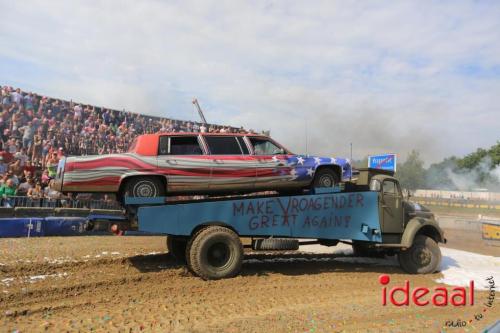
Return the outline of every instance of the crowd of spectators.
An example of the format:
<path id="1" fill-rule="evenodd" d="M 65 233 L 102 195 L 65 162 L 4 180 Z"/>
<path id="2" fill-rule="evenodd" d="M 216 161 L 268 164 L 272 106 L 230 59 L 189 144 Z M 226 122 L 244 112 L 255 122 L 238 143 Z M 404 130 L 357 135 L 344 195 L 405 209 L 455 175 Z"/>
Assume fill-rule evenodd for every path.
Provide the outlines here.
<path id="1" fill-rule="evenodd" d="M 168 132 L 244 132 L 244 128 L 236 128 L 228 126 L 206 125 L 198 122 L 177 120 L 143 115 L 124 111 L 120 111 L 42 96 L 3 85 L 0 92 L 0 198 L 15 196 L 27 196 L 31 198 L 58 197 L 62 195 L 52 190 L 47 186 L 56 173 L 59 160 L 62 156 L 120 153 L 127 151 L 129 145 L 136 136 L 145 133 Z"/>

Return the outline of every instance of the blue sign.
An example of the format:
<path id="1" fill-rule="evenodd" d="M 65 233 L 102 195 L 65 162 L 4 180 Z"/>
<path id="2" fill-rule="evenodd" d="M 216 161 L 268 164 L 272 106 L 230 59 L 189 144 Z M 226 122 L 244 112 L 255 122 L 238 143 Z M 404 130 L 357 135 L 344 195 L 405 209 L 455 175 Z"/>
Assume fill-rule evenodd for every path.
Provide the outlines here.
<path id="1" fill-rule="evenodd" d="M 143 231 L 176 235 L 189 236 L 197 226 L 207 224 L 227 225 L 233 229 L 241 236 L 281 236 L 311 238 L 340 239 L 346 239 L 381 242 L 377 192 L 357 192 L 353 193 L 335 193 L 282 197 L 274 197 L 250 199 L 234 200 L 140 207 L 138 211 L 139 225 L 139 230 Z"/>
<path id="2" fill-rule="evenodd" d="M 396 154 L 382 154 L 384 155 L 379 155 L 369 156 L 368 159 L 368 167 L 371 168 L 377 169 L 388 170 L 396 172 L 397 158 Z"/>

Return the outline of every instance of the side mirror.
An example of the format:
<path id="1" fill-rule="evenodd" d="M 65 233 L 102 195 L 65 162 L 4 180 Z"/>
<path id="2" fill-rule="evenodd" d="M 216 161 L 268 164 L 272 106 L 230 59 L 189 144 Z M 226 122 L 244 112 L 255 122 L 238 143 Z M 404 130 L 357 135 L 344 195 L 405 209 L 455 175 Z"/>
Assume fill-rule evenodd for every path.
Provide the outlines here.
<path id="1" fill-rule="evenodd" d="M 285 153 L 284 149 L 282 148 L 278 148 L 280 149 L 276 149 L 273 153 L 274 155 L 278 154 L 280 155 Z"/>
<path id="2" fill-rule="evenodd" d="M 370 185 L 369 187 L 370 191 L 379 192 L 381 191 L 381 184 L 379 180 L 373 179 L 370 181 Z"/>
<path id="3" fill-rule="evenodd" d="M 411 192 L 407 189 L 403 189 L 402 192 L 403 196 L 405 200 L 409 200 L 411 197 Z"/>

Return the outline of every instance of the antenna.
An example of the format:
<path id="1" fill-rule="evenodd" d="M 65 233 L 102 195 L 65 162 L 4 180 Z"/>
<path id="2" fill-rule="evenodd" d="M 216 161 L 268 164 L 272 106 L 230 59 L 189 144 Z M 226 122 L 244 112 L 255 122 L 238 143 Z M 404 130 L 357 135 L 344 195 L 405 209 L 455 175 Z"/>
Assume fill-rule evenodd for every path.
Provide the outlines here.
<path id="1" fill-rule="evenodd" d="M 203 124 L 207 125 L 207 122 L 205 118 L 202 110 L 199 104 L 197 99 L 195 97 L 192 102 L 196 107 Z"/>
<path id="2" fill-rule="evenodd" d="M 305 151 L 307 157 L 308 155 L 308 120 L 306 116 L 305 123 Z"/>

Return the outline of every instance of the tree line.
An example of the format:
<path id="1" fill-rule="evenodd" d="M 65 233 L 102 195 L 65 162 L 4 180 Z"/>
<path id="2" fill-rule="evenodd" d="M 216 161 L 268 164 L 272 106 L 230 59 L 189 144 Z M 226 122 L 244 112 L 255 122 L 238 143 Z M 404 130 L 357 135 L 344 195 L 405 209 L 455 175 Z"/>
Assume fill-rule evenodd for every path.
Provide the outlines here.
<path id="1" fill-rule="evenodd" d="M 475 151 L 463 157 L 459 157 L 453 156 L 445 158 L 441 162 L 432 164 L 426 168 L 423 160 L 418 150 L 412 150 L 408 155 L 405 161 L 397 164 L 397 169 L 396 176 L 404 188 L 412 190 L 419 189 L 428 189 L 457 190 L 464 191 L 482 189 L 486 189 L 490 191 L 500 191 L 500 140 L 488 149 L 479 148 Z M 367 167 L 367 157 L 354 163 L 355 167 Z"/>

